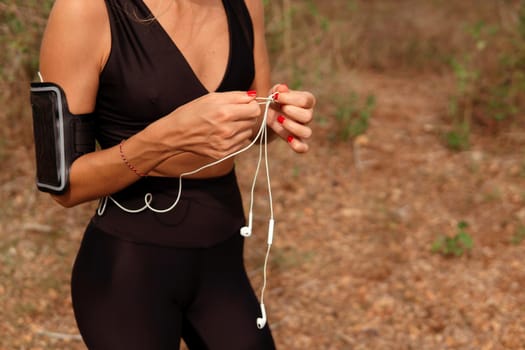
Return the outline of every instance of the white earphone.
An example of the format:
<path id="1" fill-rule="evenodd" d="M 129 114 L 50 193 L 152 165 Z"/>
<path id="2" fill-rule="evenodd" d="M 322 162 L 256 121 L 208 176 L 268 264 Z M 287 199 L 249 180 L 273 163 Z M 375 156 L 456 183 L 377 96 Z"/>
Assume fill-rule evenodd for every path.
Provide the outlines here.
<path id="1" fill-rule="evenodd" d="M 248 224 L 248 226 L 245 226 L 240 229 L 240 234 L 244 237 L 250 237 L 252 233 L 253 214 L 250 210 Z"/>
<path id="2" fill-rule="evenodd" d="M 225 160 L 233 157 L 245 151 L 250 148 L 259 140 L 260 145 L 258 162 L 251 188 L 250 204 L 248 224 L 240 229 L 240 234 L 244 237 L 248 237 L 252 236 L 254 194 L 256 182 L 261 165 L 263 149 L 264 149 L 264 154 L 270 212 L 270 217 L 268 231 L 268 246 L 265 258 L 263 273 L 263 286 L 261 290 L 261 310 L 262 316 L 257 318 L 257 328 L 263 329 L 267 322 L 267 317 L 264 302 L 264 292 L 266 288 L 267 278 L 267 268 L 270 251 L 273 239 L 274 225 L 274 217 L 268 158 L 268 140 L 267 119 L 270 105 L 275 101 L 276 91 L 266 98 L 257 97 L 256 100 L 263 101 L 258 104 L 265 104 L 264 116 L 259 130 L 256 136 L 251 143 L 242 149 L 214 162 L 205 165 L 192 171 L 184 173 L 179 176 L 179 186 L 177 198 L 170 207 L 163 209 L 154 208 L 151 204 L 154 196 L 150 193 L 145 194 L 144 200 L 144 204 L 141 208 L 133 209 L 126 208 L 119 203 L 111 196 L 103 197 L 100 201 L 97 213 L 100 216 L 104 214 L 109 199 L 117 206 L 124 211 L 130 213 L 138 213 L 148 209 L 157 213 L 165 213 L 174 209 L 180 200 L 182 188 L 182 177 L 192 175 L 204 169 L 215 165 Z"/>
<path id="3" fill-rule="evenodd" d="M 264 264 L 263 273 L 263 286 L 261 290 L 261 304 L 260 304 L 262 316 L 257 319 L 257 326 L 260 330 L 265 326 L 267 321 L 267 317 L 265 308 L 264 303 L 264 293 L 266 288 L 267 278 L 267 268 L 269 256 L 270 251 L 273 240 L 274 226 L 275 223 L 273 217 L 269 221 L 268 233 L 267 242 L 268 246 Z"/>
<path id="4" fill-rule="evenodd" d="M 262 158 L 263 146 L 264 148 L 264 152 L 266 175 L 270 212 L 270 216 L 268 228 L 267 245 L 268 245 L 263 270 L 263 285 L 261 291 L 260 304 L 262 317 L 258 317 L 256 321 L 257 327 L 260 329 L 264 328 L 267 322 L 267 317 L 264 302 L 264 294 L 267 282 L 267 271 L 269 256 L 273 240 L 274 228 L 275 225 L 273 207 L 273 201 L 272 197 L 267 146 L 268 144 L 266 126 L 260 138 L 261 147 L 259 149 L 259 158 L 252 184 L 250 200 L 250 207 L 249 212 L 248 225 L 241 228 L 240 233 L 242 236 L 247 237 L 251 236 L 253 226 L 253 211 L 254 195 L 256 180 L 259 173 Z"/>
<path id="5" fill-rule="evenodd" d="M 266 324 L 267 320 L 266 316 L 266 312 L 265 307 L 263 303 L 260 304 L 261 309 L 262 317 L 257 318 L 257 327 L 260 329 L 264 328 L 264 327 Z"/>

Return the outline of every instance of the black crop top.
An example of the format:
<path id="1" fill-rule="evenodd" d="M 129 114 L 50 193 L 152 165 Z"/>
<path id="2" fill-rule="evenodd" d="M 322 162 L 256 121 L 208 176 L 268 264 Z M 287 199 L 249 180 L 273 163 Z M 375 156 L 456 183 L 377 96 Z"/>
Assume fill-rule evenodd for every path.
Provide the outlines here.
<path id="1" fill-rule="evenodd" d="M 152 14 L 142 0 L 106 0 L 110 22 L 112 46 L 109 58 L 100 76 L 95 112 L 97 120 L 97 138 L 102 148 L 108 148 L 131 136 L 178 107 L 208 93 L 173 41 L 156 20 L 146 22 L 138 20 L 152 18 Z M 92 223 L 104 231 L 120 238 L 133 241 L 167 246 L 202 247 L 213 245 L 239 232 L 240 228 L 245 222 L 241 197 L 233 170 L 229 175 L 210 179 L 184 179 L 181 200 L 173 210 L 165 213 L 158 213 L 148 210 L 132 214 L 122 210 L 109 200 L 103 214 L 93 216 Z M 238 90 L 245 91 L 251 87 L 255 73 L 253 50 L 253 27 L 249 13 L 243 0 L 222 0 L 228 21 L 230 44 L 228 64 L 218 92 Z M 152 193 L 152 207 L 163 209 L 170 207 L 177 196 L 178 178 L 146 177 L 111 196 L 126 208 L 135 209 L 144 206 L 146 193 Z"/>
<path id="2" fill-rule="evenodd" d="M 179 107 L 209 92 L 202 84 L 183 55 L 157 20 L 141 21 L 153 17 L 152 13 L 142 0 L 106 0 L 111 28 L 111 51 L 107 62 L 100 76 L 99 87 L 96 103 L 97 127 L 97 139 L 102 148 L 108 148 L 142 130 L 149 124 Z M 217 90 L 218 92 L 239 90 L 244 91 L 249 89 L 254 79 L 253 36 L 253 27 L 249 13 L 243 0 L 222 0 L 228 21 L 230 42 L 229 58 L 224 77 Z"/>

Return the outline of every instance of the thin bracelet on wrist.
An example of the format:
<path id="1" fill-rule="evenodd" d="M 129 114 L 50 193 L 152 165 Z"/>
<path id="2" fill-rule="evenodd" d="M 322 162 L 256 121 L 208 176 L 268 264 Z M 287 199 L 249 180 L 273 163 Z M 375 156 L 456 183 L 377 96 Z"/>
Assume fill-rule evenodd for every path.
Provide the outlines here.
<path id="1" fill-rule="evenodd" d="M 123 145 L 125 141 L 125 139 L 124 139 L 120 142 L 119 146 L 120 156 L 122 160 L 130 170 L 134 172 L 137 176 L 142 177 L 147 177 L 148 175 L 139 171 L 134 165 L 129 162 L 125 155 L 123 151 Z"/>

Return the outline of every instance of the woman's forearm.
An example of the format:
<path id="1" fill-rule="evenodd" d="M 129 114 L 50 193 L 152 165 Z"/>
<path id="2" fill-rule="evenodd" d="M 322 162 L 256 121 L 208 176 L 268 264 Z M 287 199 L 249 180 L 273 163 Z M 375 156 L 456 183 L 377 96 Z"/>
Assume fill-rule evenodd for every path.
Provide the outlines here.
<path id="1" fill-rule="evenodd" d="M 53 195 L 54 199 L 60 204 L 66 207 L 70 207 L 105 196 L 120 190 L 140 179 L 140 173 L 146 174 L 166 159 L 177 153 L 169 150 L 162 145 L 149 129 L 145 130 L 127 139 L 123 144 L 99 151 L 87 154 L 77 159 L 72 165 L 70 172 L 70 180 L 67 192 L 61 195 Z"/>
<path id="2" fill-rule="evenodd" d="M 67 193 L 53 197 L 64 206 L 69 207 L 116 192 L 138 180 L 141 174 L 147 174 L 169 159 L 175 159 L 175 164 L 168 166 L 166 176 L 176 176 L 185 171 L 194 170 L 193 165 L 183 161 L 177 166 L 177 155 L 188 153 L 206 159 L 217 160 L 235 152 L 245 145 L 252 133 L 251 129 L 260 113 L 259 108 L 254 98 L 245 92 L 228 92 L 207 94 L 179 108 L 151 124 L 145 129 L 126 140 L 123 144 L 107 149 L 82 156 L 73 163 L 70 173 L 70 185 Z M 191 169 L 183 169 L 187 164 Z M 152 175 L 161 175 L 154 171 Z"/>

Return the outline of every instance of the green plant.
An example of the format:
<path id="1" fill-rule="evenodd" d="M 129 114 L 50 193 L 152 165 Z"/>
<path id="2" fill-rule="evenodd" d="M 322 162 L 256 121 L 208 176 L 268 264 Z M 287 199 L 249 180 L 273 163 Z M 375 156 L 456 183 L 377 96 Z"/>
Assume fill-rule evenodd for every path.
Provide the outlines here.
<path id="1" fill-rule="evenodd" d="M 5 81 L 10 82 L 16 81 L 21 75 L 25 78 L 33 76 L 37 69 L 38 65 L 38 56 L 37 52 L 40 45 L 40 40 L 46 18 L 54 1 L 49 0 L 41 1 L 31 0 L 8 3 L 0 2 L 0 38 L 0 44 L 3 48 L 0 52 L 0 78 Z"/>
<path id="2" fill-rule="evenodd" d="M 370 119 L 376 106 L 375 96 L 371 95 L 367 96 L 365 100 L 361 102 L 358 95 L 354 92 L 352 92 L 347 100 L 338 103 L 339 106 L 336 112 L 337 129 L 339 134 L 339 138 L 343 141 L 347 141 L 366 132 L 368 128 Z"/>
<path id="3" fill-rule="evenodd" d="M 462 121 L 454 124 L 452 130 L 444 134 L 444 138 L 446 143 L 448 147 L 456 151 L 460 151 L 468 149 L 470 146 L 470 123 L 466 121 Z"/>
<path id="4" fill-rule="evenodd" d="M 315 258 L 315 253 L 312 251 L 301 251 L 294 249 L 289 249 L 285 248 L 283 249 L 279 249 L 275 251 L 273 259 L 273 263 L 277 268 L 282 269 L 288 269 L 297 268 L 311 261 Z"/>
<path id="5" fill-rule="evenodd" d="M 331 19 L 322 12 L 319 6 L 319 1 L 309 0 L 300 2 L 289 0 L 284 0 L 275 2 L 265 1 L 266 39 L 273 67 L 279 67 L 276 75 L 280 75 L 279 80 L 285 80 L 292 89 L 303 89 L 304 85 L 311 86 L 313 80 L 326 79 L 326 72 L 322 72 L 322 67 L 328 66 L 332 59 L 331 55 L 321 56 L 317 55 L 308 60 L 300 60 L 305 57 L 305 53 L 321 51 L 326 44 L 326 38 L 331 36 Z"/>
<path id="6" fill-rule="evenodd" d="M 520 226 L 516 231 L 514 235 L 513 235 L 511 239 L 511 243 L 515 245 L 518 245 L 525 240 L 525 226 Z"/>
<path id="7" fill-rule="evenodd" d="M 296 165 L 292 168 L 292 177 L 296 179 L 300 177 L 301 173 L 301 169 L 300 166 Z"/>
<path id="8" fill-rule="evenodd" d="M 3 127 L 0 131 L 0 160 L 3 164 L 8 162 L 13 154 L 12 147 L 22 145 L 30 147 L 32 138 L 26 137 L 32 132 L 27 128 L 28 116 L 27 110 L 29 105 L 27 96 L 21 92 L 27 92 L 29 80 L 33 78 L 38 68 L 38 51 L 46 18 L 53 3 L 53 0 L 25 0 L 23 1 L 0 1 L 0 61 L 0 103 L 3 107 L 0 113 L 0 122 Z"/>
<path id="9" fill-rule="evenodd" d="M 473 112 L 481 75 L 477 64 L 480 54 L 486 50 L 487 43 L 482 35 L 484 26 L 483 22 L 478 22 L 473 27 L 468 29 L 474 40 L 475 44 L 473 49 L 474 55 L 471 53 L 464 54 L 461 58 L 452 58 L 450 62 L 455 78 L 455 92 L 451 97 L 449 105 L 449 114 L 452 120 L 452 130 L 446 133 L 444 137 L 447 146 L 453 150 L 460 151 L 468 149 L 470 145 L 470 132 Z"/>
<path id="10" fill-rule="evenodd" d="M 493 86 L 490 88 L 486 104 L 489 111 L 492 117 L 499 121 L 511 118 L 519 113 L 525 106 L 525 1 L 522 1 L 517 18 L 517 23 L 514 31 L 509 33 L 509 39 L 508 50 L 504 51 L 499 59 L 497 76 L 493 82 Z"/>
<path id="11" fill-rule="evenodd" d="M 485 202 L 494 202 L 502 199 L 502 193 L 500 189 L 501 188 L 494 187 L 496 188 L 492 188 L 491 190 L 484 193 L 483 194 L 483 198 Z"/>
<path id="12" fill-rule="evenodd" d="M 436 239 L 432 245 L 431 251 L 434 253 L 438 253 L 447 256 L 454 256 L 458 257 L 469 251 L 473 248 L 473 239 L 470 235 L 466 230 L 468 227 L 468 223 L 464 221 L 460 221 L 457 226 L 457 232 L 453 237 L 445 236 L 441 236 Z"/>
<path id="13" fill-rule="evenodd" d="M 509 122 L 517 121 L 521 111 L 525 110 L 525 1 L 522 0 L 515 24 L 488 24 L 483 21 L 478 21 L 466 29 L 470 39 L 470 43 L 463 54 L 451 59 L 451 67 L 456 79 L 454 91 L 450 99 L 449 113 L 452 123 L 452 130 L 445 135 L 445 142 L 453 150 L 463 150 L 469 147 L 469 138 L 473 118 L 488 127 L 495 133 L 505 121 Z"/>

